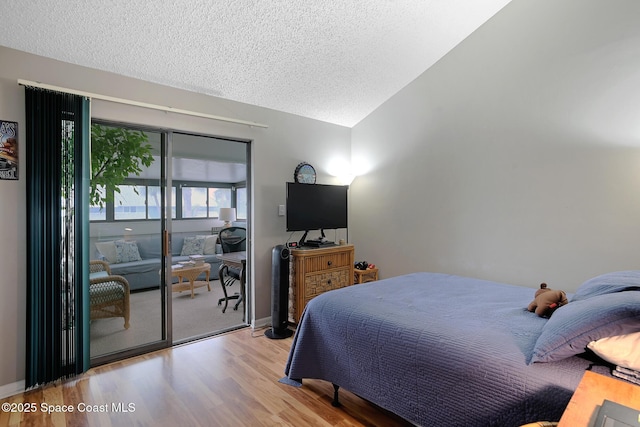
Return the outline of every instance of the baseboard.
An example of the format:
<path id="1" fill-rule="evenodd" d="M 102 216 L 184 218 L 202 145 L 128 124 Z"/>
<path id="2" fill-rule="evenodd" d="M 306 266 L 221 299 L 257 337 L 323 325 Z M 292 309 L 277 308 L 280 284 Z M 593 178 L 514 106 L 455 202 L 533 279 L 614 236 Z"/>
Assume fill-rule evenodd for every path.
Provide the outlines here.
<path id="1" fill-rule="evenodd" d="M 271 317 L 266 317 L 268 318 L 255 319 L 251 325 L 252 329 L 258 329 L 266 327 L 271 325 Z"/>
<path id="2" fill-rule="evenodd" d="M 0 386 L 0 399 L 2 399 L 18 394 L 25 392 L 25 380 L 16 382 Z"/>

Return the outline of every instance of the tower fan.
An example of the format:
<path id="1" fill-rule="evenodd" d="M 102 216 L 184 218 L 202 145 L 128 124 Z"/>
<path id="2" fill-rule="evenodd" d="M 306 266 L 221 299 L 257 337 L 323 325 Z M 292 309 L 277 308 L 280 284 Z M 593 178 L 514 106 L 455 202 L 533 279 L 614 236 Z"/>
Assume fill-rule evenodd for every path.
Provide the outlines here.
<path id="1" fill-rule="evenodd" d="M 265 331 L 265 336 L 271 339 L 282 339 L 287 338 L 293 335 L 293 331 L 288 328 L 288 307 L 289 285 L 289 249 L 283 245 L 276 245 L 272 251 L 272 312 L 272 328 Z"/>

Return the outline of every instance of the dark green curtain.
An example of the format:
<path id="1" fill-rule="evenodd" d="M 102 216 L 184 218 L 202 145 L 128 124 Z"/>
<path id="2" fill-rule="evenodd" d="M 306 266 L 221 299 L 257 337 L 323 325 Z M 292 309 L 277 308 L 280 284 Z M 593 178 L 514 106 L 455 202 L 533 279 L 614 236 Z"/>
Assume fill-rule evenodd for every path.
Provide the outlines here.
<path id="1" fill-rule="evenodd" d="M 26 116 L 27 244 L 27 287 L 26 387 L 30 388 L 82 373 L 89 368 L 88 307 L 88 246 L 85 241 L 88 237 L 88 202 L 89 136 L 90 127 L 89 100 L 83 97 L 25 86 Z"/>

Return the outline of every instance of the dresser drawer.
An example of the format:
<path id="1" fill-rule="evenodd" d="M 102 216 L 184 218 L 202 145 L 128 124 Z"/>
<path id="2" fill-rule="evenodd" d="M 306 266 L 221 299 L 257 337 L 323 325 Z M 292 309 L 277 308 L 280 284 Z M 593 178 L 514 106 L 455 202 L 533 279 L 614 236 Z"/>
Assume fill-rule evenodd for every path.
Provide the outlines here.
<path id="1" fill-rule="evenodd" d="M 305 278 L 304 289 L 304 295 L 305 299 L 310 299 L 324 292 L 344 287 L 350 285 L 349 277 L 350 271 L 344 268 L 339 270 L 335 270 L 328 272 L 321 272 L 307 275 Z"/>
<path id="2" fill-rule="evenodd" d="M 343 252 L 339 253 L 313 256 L 304 259 L 304 271 L 308 273 L 335 268 L 350 266 L 351 262 L 351 254 L 348 252 Z"/>

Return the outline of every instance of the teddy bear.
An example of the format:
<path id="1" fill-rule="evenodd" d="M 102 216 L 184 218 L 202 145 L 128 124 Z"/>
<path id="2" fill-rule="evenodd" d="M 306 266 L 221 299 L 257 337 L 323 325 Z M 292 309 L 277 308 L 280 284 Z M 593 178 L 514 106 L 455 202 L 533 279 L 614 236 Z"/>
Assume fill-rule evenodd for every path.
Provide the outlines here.
<path id="1" fill-rule="evenodd" d="M 557 308 L 568 303 L 566 295 L 564 291 L 549 289 L 546 283 L 541 283 L 540 288 L 535 293 L 534 299 L 528 306 L 527 311 L 534 312 L 541 317 L 550 317 Z"/>

